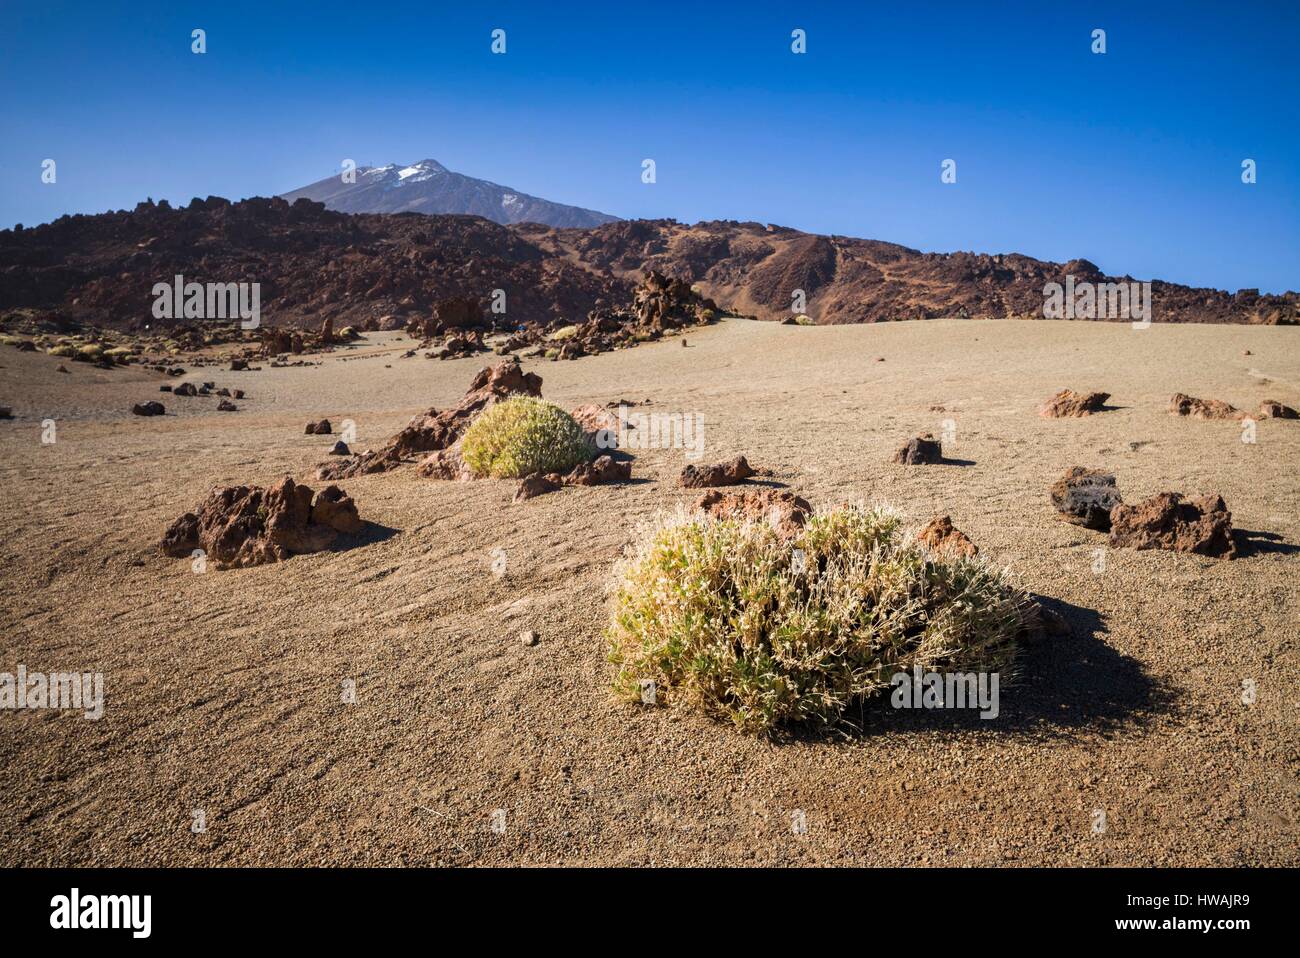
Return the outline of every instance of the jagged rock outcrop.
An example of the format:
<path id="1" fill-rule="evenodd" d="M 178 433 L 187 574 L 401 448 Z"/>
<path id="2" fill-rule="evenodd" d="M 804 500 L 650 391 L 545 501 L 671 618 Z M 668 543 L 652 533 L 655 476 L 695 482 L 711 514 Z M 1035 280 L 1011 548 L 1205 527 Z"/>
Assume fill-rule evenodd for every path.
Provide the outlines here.
<path id="1" fill-rule="evenodd" d="M 1163 549 L 1231 559 L 1236 555 L 1230 513 L 1221 495 L 1207 495 L 1185 501 L 1179 493 L 1165 492 L 1133 505 L 1118 505 L 1111 511 L 1112 526 L 1109 544 L 1113 547 L 1129 547 L 1137 549 Z"/>
<path id="2" fill-rule="evenodd" d="M 314 496 L 313 490 L 286 477 L 270 487 L 236 486 L 214 489 L 196 511 L 183 514 L 168 527 L 159 546 L 164 555 L 189 558 L 195 550 L 203 550 L 218 568 L 242 567 L 283 560 L 295 555 L 328 549 L 340 533 L 353 534 L 363 529 L 354 501 L 334 485 Z"/>
<path id="3" fill-rule="evenodd" d="M 348 459 L 323 463 L 316 474 L 323 479 L 338 479 L 356 475 L 385 471 L 395 468 L 416 455 L 450 449 L 479 414 L 489 406 L 512 395 L 541 396 L 542 378 L 534 373 L 524 372 L 517 358 L 511 357 L 492 366 L 481 369 L 472 382 L 465 396 L 457 406 L 442 411 L 432 408 L 422 415 L 414 417 L 408 424 L 377 450 L 364 452 Z"/>

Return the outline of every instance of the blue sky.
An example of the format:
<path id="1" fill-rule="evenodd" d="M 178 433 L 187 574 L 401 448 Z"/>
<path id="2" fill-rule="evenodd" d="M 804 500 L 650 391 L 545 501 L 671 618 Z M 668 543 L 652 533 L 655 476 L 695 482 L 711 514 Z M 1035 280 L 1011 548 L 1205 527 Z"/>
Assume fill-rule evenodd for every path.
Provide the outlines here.
<path id="1" fill-rule="evenodd" d="M 46 222 L 64 213 L 129 207 L 147 196 L 183 203 L 196 195 L 248 196 L 286 191 L 333 173 L 344 158 L 377 165 L 434 157 L 452 169 L 548 198 L 628 217 L 759 220 L 813 231 L 888 240 L 928 251 L 1020 252 L 1058 262 L 1084 256 L 1108 272 L 1221 288 L 1300 289 L 1300 5 L 1292 3 L 919 3 L 899 4 L 738 3 L 514 4 L 470 3 L 9 3 L 0 8 L 0 226 Z M 190 31 L 207 30 L 207 54 L 190 53 Z M 808 53 L 790 53 L 790 32 L 807 30 Z M 491 30 L 507 30 L 506 55 L 490 53 Z M 1089 51 L 1094 27 L 1107 30 L 1107 54 Z M 58 161 L 58 183 L 40 183 L 44 158 Z M 1244 158 L 1257 160 L 1258 183 L 1240 182 Z M 641 183 L 642 159 L 657 161 L 657 183 Z M 940 164 L 956 159 L 957 183 L 940 183 Z"/>

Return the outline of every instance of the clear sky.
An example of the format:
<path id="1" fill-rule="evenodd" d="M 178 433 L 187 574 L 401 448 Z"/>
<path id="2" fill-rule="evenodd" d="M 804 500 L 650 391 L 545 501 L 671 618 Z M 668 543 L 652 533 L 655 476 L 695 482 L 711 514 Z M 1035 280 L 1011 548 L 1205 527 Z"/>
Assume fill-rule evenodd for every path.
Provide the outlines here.
<path id="1" fill-rule="evenodd" d="M 814 231 L 888 240 L 928 251 L 1021 252 L 1048 260 L 1090 259 L 1110 273 L 1222 288 L 1300 289 L 1300 2 L 1075 3 L 809 2 L 398 3 L 80 2 L 2 0 L 0 9 L 0 226 L 46 222 L 62 214 L 129 207 L 147 196 L 183 204 L 196 194 L 237 198 L 283 192 L 331 174 L 345 158 L 372 165 L 436 158 L 450 168 L 547 198 L 627 217 L 758 220 Z M 506 29 L 507 54 L 490 52 L 492 29 Z M 207 53 L 191 53 L 192 29 L 207 30 Z M 807 30 L 807 54 L 792 54 L 790 33 Z M 1241 183 L 1241 162 L 1256 160 L 1258 183 Z M 41 161 L 57 161 L 57 183 L 41 183 Z M 644 158 L 657 161 L 657 183 L 640 182 Z M 941 162 L 957 162 L 957 183 L 940 183 Z M 1106 29 L 1106 54 L 1091 53 L 1093 29 Z"/>

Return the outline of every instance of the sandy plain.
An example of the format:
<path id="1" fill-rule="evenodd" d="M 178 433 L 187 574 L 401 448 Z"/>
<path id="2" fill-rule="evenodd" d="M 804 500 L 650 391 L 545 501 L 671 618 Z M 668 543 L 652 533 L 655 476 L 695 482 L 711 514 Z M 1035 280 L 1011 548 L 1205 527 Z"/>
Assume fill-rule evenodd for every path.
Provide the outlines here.
<path id="1" fill-rule="evenodd" d="M 400 357 L 410 340 L 386 333 L 306 367 L 232 373 L 198 368 L 184 378 L 246 389 L 239 413 L 217 413 L 215 400 L 160 395 L 161 376 L 135 369 L 107 371 L 7 348 L 0 351 L 0 399 L 16 416 L 0 425 L 2 670 L 103 672 L 107 707 L 98 722 L 54 710 L 0 712 L 0 865 L 897 865 L 1294 865 L 1300 862 L 1300 661 L 1295 650 L 1300 617 L 1300 423 L 1265 420 L 1246 444 L 1239 423 L 1185 421 L 1165 412 L 1175 390 L 1252 409 L 1265 397 L 1300 406 L 1300 328 L 951 321 L 806 328 L 732 320 L 678 339 L 571 362 L 524 361 L 561 405 L 650 399 L 639 411 L 701 413 L 709 462 L 740 453 L 816 504 L 883 499 L 921 521 L 942 512 L 1067 619 L 1073 633 L 1035 651 L 995 722 L 865 708 L 861 731 L 771 740 L 747 737 L 703 716 L 626 704 L 611 698 L 603 632 L 611 567 L 642 521 L 694 497 L 675 486 L 682 450 L 634 450 L 633 484 L 572 489 L 513 505 L 514 482 L 445 483 L 417 478 L 413 467 L 342 482 L 373 526 L 351 547 L 251 569 L 199 573 L 155 549 L 165 525 L 219 484 L 269 484 L 286 473 L 309 484 L 333 437 L 304 436 L 307 419 L 353 420 L 359 448 L 378 444 L 418 411 L 453 404 L 490 356 L 442 362 Z M 1164 490 L 1222 493 L 1233 513 L 1242 555 L 1232 562 L 1166 552 L 1106 551 L 1104 536 L 1057 520 L 1046 487 L 1070 465 L 1113 468 L 1127 502 Z M 1041 420 L 1036 406 L 1063 387 L 1109 390 L 1112 409 L 1084 420 Z M 889 461 L 906 437 L 949 429 L 948 465 L 905 468 Z M 169 415 L 137 419 L 131 403 L 161 398 Z M 41 443 L 43 419 L 56 420 L 56 442 Z M 355 682 L 357 703 L 341 702 L 346 680 Z M 534 648 L 518 641 L 526 628 L 541 634 Z"/>

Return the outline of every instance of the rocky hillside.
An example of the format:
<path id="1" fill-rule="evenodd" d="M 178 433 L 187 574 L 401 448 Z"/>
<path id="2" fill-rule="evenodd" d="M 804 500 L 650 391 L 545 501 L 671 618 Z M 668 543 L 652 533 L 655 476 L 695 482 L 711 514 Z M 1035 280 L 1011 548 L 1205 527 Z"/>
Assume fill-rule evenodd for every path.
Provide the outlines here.
<path id="1" fill-rule="evenodd" d="M 1044 286 L 1072 275 L 1076 283 L 1132 282 L 1134 277 L 1105 277 L 1093 263 L 1081 259 L 1058 265 L 1017 254 L 925 253 L 888 242 L 804 233 L 793 229 L 750 222 L 719 221 L 685 225 L 672 220 L 622 221 L 586 231 L 521 229 L 523 235 L 553 255 L 567 256 L 589 267 L 629 280 L 649 268 L 690 282 L 725 308 L 771 320 L 791 317 L 794 290 L 803 290 L 807 302 L 803 312 L 820 325 L 943 317 L 1002 318 L 1043 318 Z M 1261 296 L 1253 289 L 1236 293 L 1153 281 L 1152 287 L 1153 322 L 1286 323 L 1300 320 L 1300 295 Z"/>
<path id="2" fill-rule="evenodd" d="M 160 325 L 152 314 L 154 284 L 181 274 L 189 283 L 259 282 L 262 325 L 318 326 L 328 318 L 338 327 L 400 328 L 412 317 L 427 316 L 439 302 L 466 295 L 488 305 L 494 289 L 504 290 L 506 314 L 496 314 L 500 326 L 564 324 L 602 305 L 620 303 L 630 295 L 632 284 L 547 254 L 517 232 L 482 218 L 466 216 L 354 215 L 332 212 L 313 201 L 254 198 L 236 203 L 212 196 L 179 209 L 146 201 L 131 211 L 65 217 L 34 229 L 0 231 L 0 310 L 22 308 L 52 311 L 64 319 L 134 329 Z"/>
<path id="3" fill-rule="evenodd" d="M 789 319 L 795 289 L 806 293 L 804 313 L 817 323 L 872 322 L 937 317 L 1042 317 L 1045 284 L 1073 275 L 1077 283 L 1114 281 L 1084 259 L 1058 265 L 1015 254 L 927 254 L 890 243 L 812 234 L 757 223 L 709 222 L 689 226 L 669 220 L 614 222 L 588 229 L 559 229 L 528 223 L 504 226 L 479 217 L 338 213 L 307 199 L 255 198 L 236 203 L 211 196 L 180 209 L 149 201 L 129 211 L 65 217 L 37 228 L 0 231 L 0 310 L 43 310 L 46 319 L 97 323 L 131 330 L 160 323 L 152 317 L 153 286 L 181 274 L 188 282 L 260 282 L 262 324 L 319 327 L 322 322 L 395 329 L 430 316 L 440 303 L 459 296 L 474 299 L 501 329 L 526 325 L 552 329 L 581 322 L 598 309 L 605 325 L 619 317 L 648 269 L 691 284 L 723 310 L 770 320 Z M 1156 281 L 1153 285 L 1154 322 L 1289 323 L 1297 321 L 1300 294 L 1273 296 L 1185 287 Z M 505 313 L 490 311 L 494 290 L 504 290 Z"/>
<path id="4" fill-rule="evenodd" d="M 347 213 L 389 213 L 460 214 L 477 215 L 501 224 L 531 222 L 556 227 L 588 227 L 615 221 L 616 217 L 595 211 L 553 202 L 484 180 L 453 172 L 435 160 L 427 159 L 408 166 L 393 164 L 382 167 L 357 169 L 354 183 L 344 183 L 340 175 L 332 176 L 283 195 L 290 202 L 300 198 L 323 202 L 328 209 Z"/>

